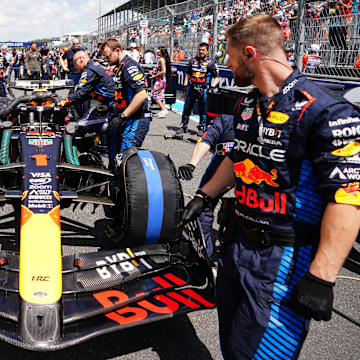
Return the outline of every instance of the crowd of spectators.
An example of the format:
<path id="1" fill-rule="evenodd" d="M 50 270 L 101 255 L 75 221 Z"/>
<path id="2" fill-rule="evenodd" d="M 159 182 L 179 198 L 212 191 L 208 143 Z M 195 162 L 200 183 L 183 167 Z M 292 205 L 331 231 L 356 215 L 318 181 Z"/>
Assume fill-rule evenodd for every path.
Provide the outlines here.
<path id="1" fill-rule="evenodd" d="M 283 30 L 286 48 L 294 48 L 297 29 L 298 5 L 298 0 L 233 0 L 219 4 L 217 15 L 217 31 L 216 36 L 217 44 L 221 44 L 225 39 L 224 33 L 228 27 L 243 18 L 251 15 L 265 13 L 270 14 L 277 19 Z M 210 4 L 176 17 L 172 28 L 170 18 L 164 19 L 169 22 L 154 22 L 150 23 L 146 33 L 149 44 L 155 44 L 164 46 L 169 45 L 169 35 L 173 36 L 175 46 L 181 48 L 175 50 L 178 53 L 200 42 L 207 42 L 211 47 L 213 43 L 214 27 L 213 5 Z M 309 46 L 314 42 L 318 44 L 329 41 L 329 31 L 331 26 L 342 26 L 346 27 L 345 41 L 359 33 L 359 17 L 354 17 L 359 11 L 359 0 L 337 0 L 335 1 L 307 1 L 306 6 L 306 37 L 309 42 Z M 143 30 L 138 26 L 123 30 L 119 40 L 123 43 L 134 42 L 140 46 Z M 186 53 L 186 57 L 192 55 Z"/>
<path id="2" fill-rule="evenodd" d="M 161 40 L 170 43 L 169 38 L 173 36 L 175 46 L 170 57 L 172 61 L 177 62 L 187 59 L 191 54 L 187 54 L 187 48 L 203 42 L 213 45 L 214 27 L 213 7 L 209 5 L 186 13 L 181 16 L 177 15 L 172 28 L 170 17 L 161 22 L 150 23 L 146 33 L 150 45 L 145 50 L 144 60 L 139 52 L 142 30 L 139 25 L 131 28 L 124 28 L 118 38 L 122 44 L 130 44 L 129 48 L 125 48 L 131 57 L 140 62 L 149 63 L 155 63 L 155 49 L 159 46 L 164 45 Z M 234 0 L 222 3 L 218 5 L 216 38 L 218 46 L 218 51 L 216 55 L 218 63 L 222 64 L 226 63 L 226 43 L 224 34 L 227 28 L 241 19 L 251 15 L 264 13 L 271 14 L 277 19 L 283 30 L 286 50 L 293 56 L 295 42 L 294 38 L 297 28 L 298 4 L 297 0 Z M 359 0 L 339 0 L 335 1 L 310 1 L 306 3 L 306 36 L 318 44 L 329 41 L 329 30 L 331 26 L 343 26 L 345 30 L 344 41 L 359 33 L 359 18 L 357 14 L 360 10 Z M 33 51 L 29 48 L 23 49 L 8 49 L 4 46 L 2 51 L 11 65 L 11 72 L 15 72 L 15 78 L 32 76 L 34 69 L 29 69 L 29 62 L 27 58 L 33 60 L 29 55 Z M 61 57 L 68 49 L 53 48 L 49 50 L 48 57 L 53 63 L 54 78 L 65 78 L 65 73 L 61 63 Z"/>

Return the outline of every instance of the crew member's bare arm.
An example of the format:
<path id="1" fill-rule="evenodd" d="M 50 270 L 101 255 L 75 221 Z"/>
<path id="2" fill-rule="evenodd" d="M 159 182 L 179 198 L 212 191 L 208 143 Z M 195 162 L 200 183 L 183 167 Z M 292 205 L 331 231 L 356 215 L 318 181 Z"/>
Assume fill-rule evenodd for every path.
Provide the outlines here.
<path id="1" fill-rule="evenodd" d="M 188 163 L 193 165 L 196 167 L 198 164 L 210 149 L 211 148 L 209 144 L 202 142 L 200 142 L 196 144 L 190 159 Z"/>
<path id="2" fill-rule="evenodd" d="M 216 197 L 223 189 L 233 186 L 235 183 L 234 173 L 233 166 L 234 166 L 232 160 L 228 157 L 226 157 L 221 164 L 214 175 L 201 189 L 208 195 L 212 198 Z"/>
<path id="3" fill-rule="evenodd" d="M 309 269 L 310 273 L 324 280 L 335 283 L 336 277 L 340 270 L 357 237 L 360 226 L 360 206 L 349 205 L 345 204 L 329 203 L 326 208 L 322 221 L 320 239 L 320 243 L 317 251 Z"/>

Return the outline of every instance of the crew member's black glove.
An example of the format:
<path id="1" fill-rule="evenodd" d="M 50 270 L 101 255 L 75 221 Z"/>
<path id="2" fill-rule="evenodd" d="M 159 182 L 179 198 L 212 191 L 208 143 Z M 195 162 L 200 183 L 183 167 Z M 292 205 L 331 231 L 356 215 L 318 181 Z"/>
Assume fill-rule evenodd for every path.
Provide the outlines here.
<path id="1" fill-rule="evenodd" d="M 212 86 L 210 86 L 209 91 L 209 93 L 216 93 L 217 91 L 216 87 Z"/>
<path id="2" fill-rule="evenodd" d="M 196 196 L 186 205 L 186 206 L 183 213 L 182 219 L 182 223 L 185 224 L 198 218 L 203 211 L 204 211 L 206 204 L 206 200 L 203 198 Z"/>
<path id="3" fill-rule="evenodd" d="M 305 276 L 298 281 L 293 290 L 292 299 L 292 304 L 296 313 L 308 319 L 323 320 L 327 321 L 331 319 L 333 300 L 333 287 L 336 283 L 329 282 L 319 278 L 307 272 Z"/>
<path id="4" fill-rule="evenodd" d="M 180 166 L 178 170 L 179 174 L 179 178 L 185 180 L 189 181 L 190 180 L 193 178 L 193 171 L 195 170 L 195 166 L 189 163 L 188 164 L 181 166 Z"/>
<path id="5" fill-rule="evenodd" d="M 187 94 L 188 85 L 185 86 L 184 84 L 183 89 L 183 97 L 185 98 Z"/>
<path id="6" fill-rule="evenodd" d="M 121 113 L 120 116 L 114 117 L 110 122 L 106 130 L 108 132 L 109 132 L 117 128 L 124 122 L 125 122 L 128 120 L 127 116 L 123 113 Z"/>

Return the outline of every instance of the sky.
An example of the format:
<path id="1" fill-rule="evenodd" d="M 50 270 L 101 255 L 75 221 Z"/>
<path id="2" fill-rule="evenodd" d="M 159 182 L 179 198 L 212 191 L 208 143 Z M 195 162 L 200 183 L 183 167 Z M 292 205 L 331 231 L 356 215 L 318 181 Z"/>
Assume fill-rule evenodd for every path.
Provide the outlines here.
<path id="1" fill-rule="evenodd" d="M 42 38 L 59 37 L 64 34 L 79 31 L 84 31 L 89 32 L 97 30 L 97 20 L 100 4 L 102 14 L 114 8 L 114 0 L 1 0 L 0 25 L 0 42 L 5 41 L 20 41 L 24 42 Z M 115 7 L 126 1 L 123 0 L 115 0 Z"/>

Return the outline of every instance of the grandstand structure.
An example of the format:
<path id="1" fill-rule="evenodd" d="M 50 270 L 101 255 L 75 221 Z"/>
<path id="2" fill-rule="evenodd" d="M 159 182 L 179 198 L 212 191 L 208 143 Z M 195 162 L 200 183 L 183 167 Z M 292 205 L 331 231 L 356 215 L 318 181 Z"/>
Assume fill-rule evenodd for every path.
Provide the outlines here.
<path id="1" fill-rule="evenodd" d="M 211 48 L 210 54 L 214 57 L 222 53 L 217 63 L 222 64 L 226 50 L 226 44 L 223 34 L 228 26 L 242 18 L 257 13 L 265 13 L 270 14 L 276 18 L 287 33 L 284 47 L 294 49 L 295 62 L 301 71 L 321 77 L 334 78 L 345 80 L 360 81 L 360 69 L 354 67 L 356 61 L 360 55 L 360 9 L 354 7 L 349 10 L 335 4 L 339 2 L 329 1 L 328 7 L 324 7 L 324 1 L 303 0 L 281 1 L 239 0 L 228 1 L 208 0 L 128 0 L 112 10 L 98 17 L 98 31 L 90 34 L 83 44 L 91 50 L 97 43 L 110 36 L 115 36 L 127 47 L 134 41 L 143 51 L 147 48 L 155 49 L 160 46 L 166 46 L 170 54 L 181 49 L 186 53 L 185 61 L 196 54 L 198 45 L 206 36 Z M 308 59 L 306 65 L 304 59 Z"/>

